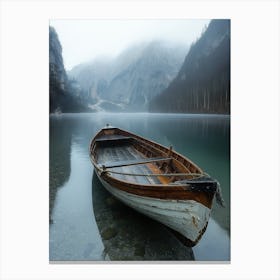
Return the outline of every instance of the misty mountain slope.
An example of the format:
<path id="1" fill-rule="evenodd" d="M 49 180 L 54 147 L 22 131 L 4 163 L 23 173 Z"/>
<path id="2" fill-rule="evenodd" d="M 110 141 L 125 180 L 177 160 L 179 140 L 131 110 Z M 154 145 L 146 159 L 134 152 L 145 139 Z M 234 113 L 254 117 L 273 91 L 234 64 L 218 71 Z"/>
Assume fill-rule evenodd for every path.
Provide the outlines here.
<path id="1" fill-rule="evenodd" d="M 182 63 L 184 56 L 185 49 L 183 48 L 176 51 L 160 42 L 153 42 L 144 49 L 138 59 L 132 63 L 131 63 L 114 77 L 110 83 L 108 89 L 104 95 L 104 98 L 116 102 L 118 101 L 127 105 L 128 108 L 133 109 L 141 109 L 145 110 L 150 100 L 165 89 L 178 72 L 178 70 Z"/>
<path id="2" fill-rule="evenodd" d="M 102 92 L 103 88 L 106 87 L 110 74 L 112 61 L 106 57 L 96 59 L 91 62 L 75 66 L 72 70 L 68 72 L 69 77 L 75 80 L 79 84 L 83 91 L 83 96 L 82 97 L 88 101 L 97 99 L 97 94 L 99 91 Z"/>
<path id="3" fill-rule="evenodd" d="M 187 48 L 162 42 L 153 42 L 147 44 L 143 43 L 129 48 L 120 54 L 118 57 L 111 61 L 107 61 L 102 64 L 95 61 L 91 64 L 77 66 L 71 70 L 69 74 L 76 79 L 88 94 L 88 102 L 94 106 L 95 103 L 101 104 L 116 104 L 118 109 L 127 111 L 134 110 L 142 111 L 146 110 L 151 99 L 165 89 L 172 80 L 177 74 L 184 59 Z M 101 100 L 106 102 L 100 102 Z"/>
<path id="4" fill-rule="evenodd" d="M 172 112 L 195 113 L 223 113 L 228 114 L 230 111 L 230 20 L 212 20 L 207 29 L 202 35 L 196 43 L 192 45 L 186 58 L 176 78 L 171 83 L 166 90 L 152 100 L 148 109 L 153 112 Z"/>
<path id="5" fill-rule="evenodd" d="M 49 91 L 50 105 L 49 109 L 50 113 L 54 112 L 57 110 L 64 112 L 75 112 L 86 111 L 89 109 L 80 102 L 79 97 L 75 97 L 76 93 L 76 89 L 72 87 L 71 83 L 69 81 L 64 67 L 62 55 L 62 49 L 57 33 L 53 27 L 49 27 Z"/>

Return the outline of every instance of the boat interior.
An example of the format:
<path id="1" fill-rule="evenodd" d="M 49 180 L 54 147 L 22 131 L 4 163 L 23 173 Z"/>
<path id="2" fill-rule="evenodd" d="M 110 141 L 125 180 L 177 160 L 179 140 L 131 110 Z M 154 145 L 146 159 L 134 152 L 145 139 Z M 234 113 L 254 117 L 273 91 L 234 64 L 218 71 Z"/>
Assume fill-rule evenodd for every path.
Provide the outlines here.
<path id="1" fill-rule="evenodd" d="M 176 153 L 173 152 L 172 148 L 169 149 L 148 140 L 118 129 L 106 129 L 97 135 L 92 144 L 91 151 L 93 158 L 99 168 L 108 171 L 112 177 L 113 176 L 118 179 L 140 184 L 157 184 L 164 185 L 175 184 L 196 178 L 193 174 L 202 174 L 201 170 L 190 162 Z M 176 176 L 180 172 L 180 176 Z"/>

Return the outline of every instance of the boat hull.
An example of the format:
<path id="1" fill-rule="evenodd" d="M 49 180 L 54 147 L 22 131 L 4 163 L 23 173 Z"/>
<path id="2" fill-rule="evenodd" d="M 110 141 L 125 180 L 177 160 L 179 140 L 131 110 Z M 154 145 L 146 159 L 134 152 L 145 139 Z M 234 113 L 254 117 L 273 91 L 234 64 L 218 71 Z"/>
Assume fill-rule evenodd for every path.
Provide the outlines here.
<path id="1" fill-rule="evenodd" d="M 96 171 L 98 177 L 105 188 L 114 196 L 128 206 L 145 215 L 163 224 L 177 232 L 185 238 L 186 238 L 186 244 L 193 246 L 199 241 L 207 226 L 211 210 L 207 207 L 193 200 L 185 200 L 163 199 L 140 196 L 123 191 L 110 185 L 103 179 L 98 171 Z"/>

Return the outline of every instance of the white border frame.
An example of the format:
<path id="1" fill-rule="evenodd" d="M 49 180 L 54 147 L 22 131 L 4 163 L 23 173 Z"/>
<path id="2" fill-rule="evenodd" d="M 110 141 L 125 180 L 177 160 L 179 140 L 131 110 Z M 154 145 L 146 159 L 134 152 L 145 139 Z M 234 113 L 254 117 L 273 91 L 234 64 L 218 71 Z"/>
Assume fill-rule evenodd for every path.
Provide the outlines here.
<path id="1" fill-rule="evenodd" d="M 140 279 L 269 279 L 279 279 L 279 164 L 279 1 L 102 1 L 1 1 L 1 153 L 1 210 L 0 279 L 7 279 Z M 50 18 L 112 18 L 116 19 L 153 18 L 231 18 L 231 24 L 232 100 L 231 123 L 232 127 L 231 154 L 232 158 L 231 171 L 232 205 L 231 234 L 231 264 L 184 264 L 160 265 L 156 264 L 144 265 L 140 264 L 102 265 L 95 264 L 57 265 L 49 264 L 48 257 L 48 26 Z"/>

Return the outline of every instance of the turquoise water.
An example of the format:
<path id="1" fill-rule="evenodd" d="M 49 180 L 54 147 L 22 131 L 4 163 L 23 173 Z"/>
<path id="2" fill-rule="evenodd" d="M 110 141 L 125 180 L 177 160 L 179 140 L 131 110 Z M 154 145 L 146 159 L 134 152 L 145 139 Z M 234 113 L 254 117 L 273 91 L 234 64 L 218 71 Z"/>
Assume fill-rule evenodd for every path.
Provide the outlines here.
<path id="1" fill-rule="evenodd" d="M 65 114 L 50 117 L 50 238 L 49 242 L 50 260 L 87 261 L 110 260 L 175 260 L 230 261 L 230 116 L 216 115 L 151 114 L 147 113 L 131 114 L 104 113 L 92 114 Z M 212 215 L 207 229 L 201 241 L 191 250 L 185 248 L 164 226 L 137 213 L 115 200 L 103 189 L 95 175 L 88 154 L 88 149 L 91 138 L 107 123 L 127 130 L 168 146 L 172 145 L 175 150 L 186 156 L 199 165 L 202 169 L 220 182 L 227 208 L 222 208 L 215 204 L 212 211 Z M 109 232 L 109 239 L 104 232 Z M 139 229 L 134 231 L 130 228 Z"/>

